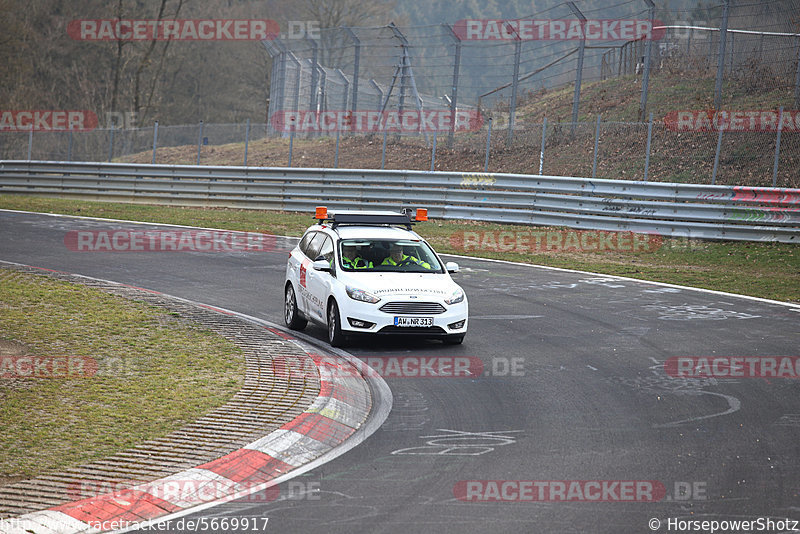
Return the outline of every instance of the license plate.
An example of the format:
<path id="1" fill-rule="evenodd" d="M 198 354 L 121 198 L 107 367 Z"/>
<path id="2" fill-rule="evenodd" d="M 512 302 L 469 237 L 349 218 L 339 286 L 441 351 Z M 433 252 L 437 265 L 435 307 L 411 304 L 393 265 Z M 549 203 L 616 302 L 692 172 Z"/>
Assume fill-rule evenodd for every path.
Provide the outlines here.
<path id="1" fill-rule="evenodd" d="M 394 317 L 394 325 L 400 327 L 426 327 L 433 326 L 433 317 Z"/>

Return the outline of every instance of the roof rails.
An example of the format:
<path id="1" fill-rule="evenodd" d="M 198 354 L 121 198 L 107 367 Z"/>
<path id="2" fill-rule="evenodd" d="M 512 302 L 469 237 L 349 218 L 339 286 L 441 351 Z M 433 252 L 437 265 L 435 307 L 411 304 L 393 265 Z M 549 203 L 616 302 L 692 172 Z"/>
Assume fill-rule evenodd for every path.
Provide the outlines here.
<path id="1" fill-rule="evenodd" d="M 416 218 L 412 219 L 409 212 L 411 210 L 404 209 L 402 213 L 398 213 L 387 211 L 350 211 L 328 212 L 326 207 L 320 206 L 316 208 L 315 217 L 321 224 L 329 220 L 332 224 L 332 227 L 335 228 L 340 225 L 398 225 L 403 226 L 410 230 L 413 224 L 418 221 L 423 221 L 427 220 L 427 210 L 422 209 L 418 209 Z"/>

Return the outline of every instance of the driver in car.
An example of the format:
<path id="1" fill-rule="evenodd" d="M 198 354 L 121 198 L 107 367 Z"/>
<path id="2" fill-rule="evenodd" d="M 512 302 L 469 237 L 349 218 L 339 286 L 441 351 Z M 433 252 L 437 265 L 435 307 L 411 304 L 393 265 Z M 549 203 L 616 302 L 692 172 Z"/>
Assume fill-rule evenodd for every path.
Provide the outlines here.
<path id="1" fill-rule="evenodd" d="M 342 245 L 342 263 L 345 268 L 354 269 L 372 268 L 374 263 L 364 258 L 359 254 L 356 246 L 352 245 Z"/>
<path id="2" fill-rule="evenodd" d="M 427 269 L 431 268 L 429 263 L 422 261 L 415 257 L 404 254 L 402 245 L 397 244 L 392 244 L 390 251 L 390 255 L 384 259 L 381 265 L 397 266 L 400 265 L 415 264 L 420 265 Z"/>

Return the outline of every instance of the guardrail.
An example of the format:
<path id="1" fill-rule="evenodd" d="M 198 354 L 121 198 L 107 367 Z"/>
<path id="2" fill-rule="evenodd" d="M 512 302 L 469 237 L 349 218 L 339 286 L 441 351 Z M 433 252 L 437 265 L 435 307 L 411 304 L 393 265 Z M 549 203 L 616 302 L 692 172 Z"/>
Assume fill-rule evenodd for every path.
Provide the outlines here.
<path id="1" fill-rule="evenodd" d="M 741 186 L 720 186 L 508 174 L 343 169 L 194 166 L 33 161 L 0 161 L 0 194 L 32 194 L 120 202 L 196 206 L 217 206 L 294 211 L 308 211 L 321 204 L 334 208 L 396 208 L 400 206 L 427 206 L 431 217 L 538 225 L 553 225 L 596 230 L 645 232 L 674 237 L 763 241 L 800 242 L 800 190 Z"/>

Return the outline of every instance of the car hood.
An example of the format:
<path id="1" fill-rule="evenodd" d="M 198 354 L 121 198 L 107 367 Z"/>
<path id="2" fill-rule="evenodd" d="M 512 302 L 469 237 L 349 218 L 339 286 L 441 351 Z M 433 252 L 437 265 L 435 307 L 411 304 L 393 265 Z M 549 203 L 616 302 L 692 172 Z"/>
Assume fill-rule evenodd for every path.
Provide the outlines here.
<path id="1" fill-rule="evenodd" d="M 367 291 L 382 299 L 394 296 L 406 296 L 413 295 L 446 298 L 460 287 L 447 274 L 410 273 L 365 273 L 349 273 L 340 280 L 347 285 Z"/>

